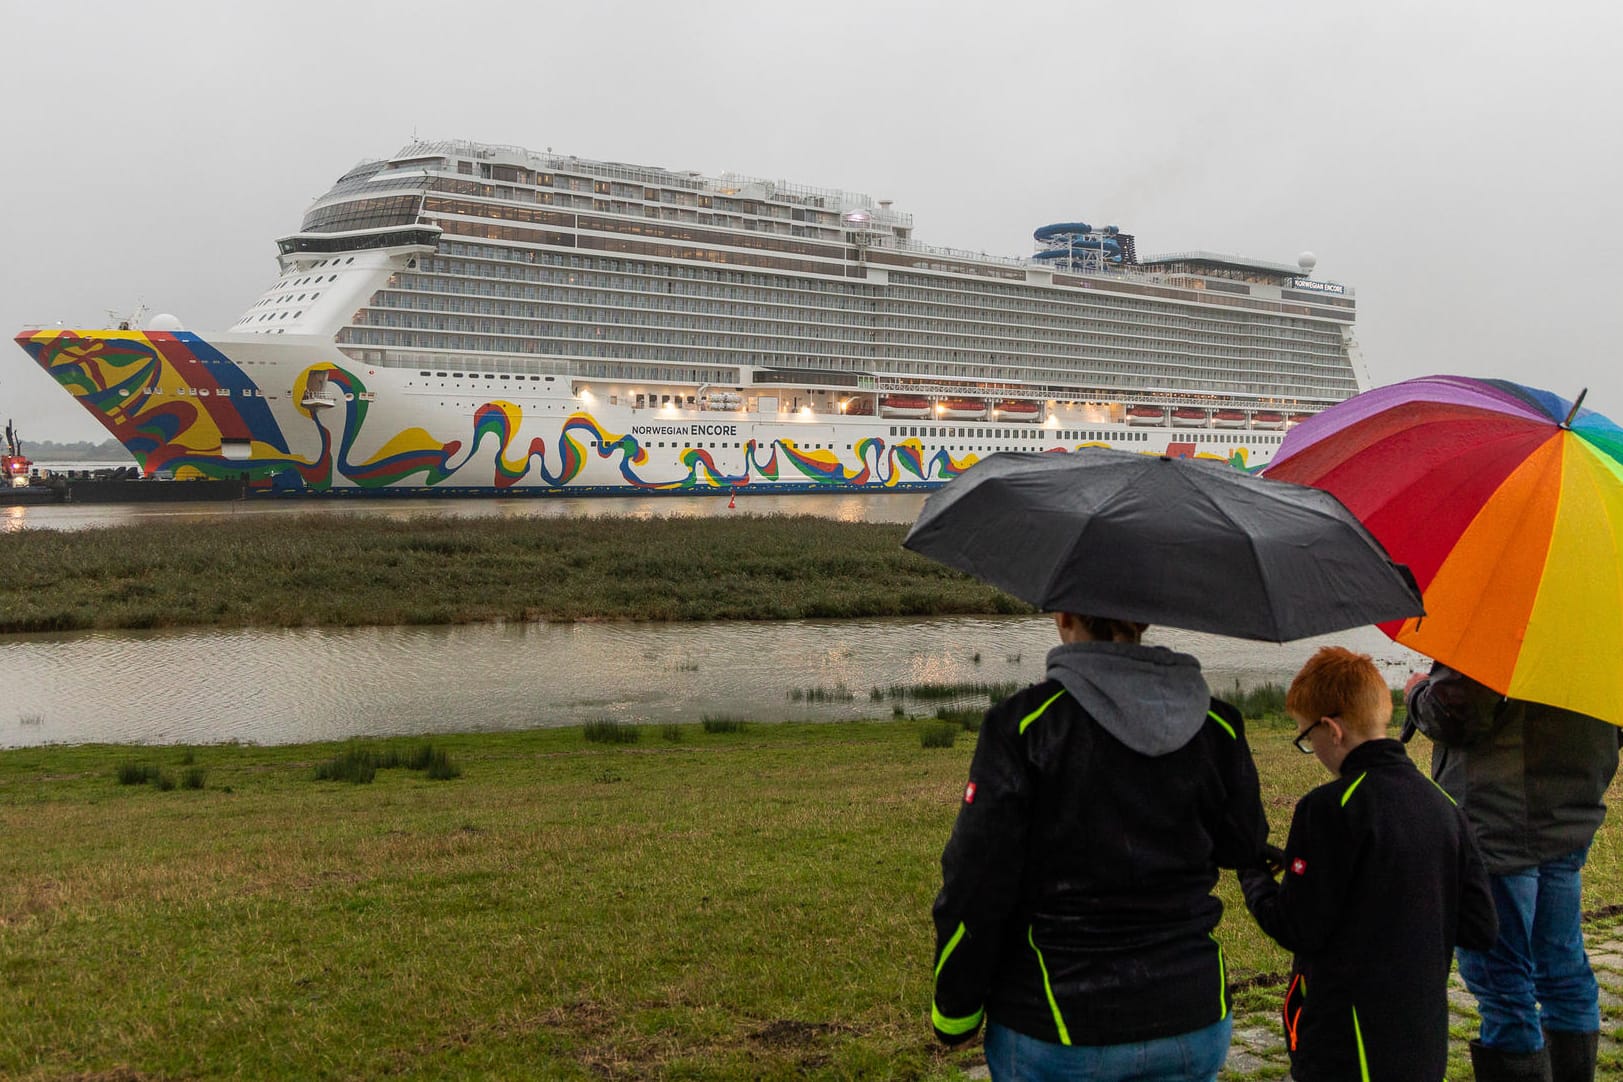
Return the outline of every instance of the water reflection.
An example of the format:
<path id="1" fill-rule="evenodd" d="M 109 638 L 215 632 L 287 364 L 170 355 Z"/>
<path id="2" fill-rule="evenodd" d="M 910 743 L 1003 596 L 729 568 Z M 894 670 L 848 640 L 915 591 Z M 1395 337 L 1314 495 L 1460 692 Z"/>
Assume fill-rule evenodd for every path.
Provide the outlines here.
<path id="1" fill-rule="evenodd" d="M 202 524 L 227 517 L 295 514 L 344 515 L 377 515 L 398 521 L 433 515 L 469 518 L 556 518 L 625 517 L 644 519 L 671 517 L 720 517 L 744 515 L 804 514 L 851 522 L 910 523 L 916 519 L 924 498 L 924 493 L 796 495 L 741 494 L 733 501 L 724 493 L 718 495 L 595 497 L 495 497 L 393 499 L 369 497 L 298 498 L 196 503 L 147 503 L 13 506 L 0 508 L 0 532 L 33 529 L 72 530 L 147 522 L 194 522 Z"/>
<path id="2" fill-rule="evenodd" d="M 870 699 L 870 689 L 894 684 L 1031 682 L 1040 678 L 1055 631 L 1045 617 L 680 624 L 595 623 L 402 628 L 90 633 L 0 637 L 0 659 L 9 693 L 0 709 L 0 746 L 93 742 L 200 743 L 236 740 L 271 744 L 376 735 L 505 730 L 576 724 L 602 718 L 639 722 L 694 721 L 713 713 L 765 721 L 888 717 L 891 704 Z M 1424 661 L 1371 628 L 1279 646 L 1153 628 L 1150 639 L 1200 656 L 1215 690 L 1285 681 L 1320 642 L 1338 642 L 1375 655 L 1395 684 Z"/>

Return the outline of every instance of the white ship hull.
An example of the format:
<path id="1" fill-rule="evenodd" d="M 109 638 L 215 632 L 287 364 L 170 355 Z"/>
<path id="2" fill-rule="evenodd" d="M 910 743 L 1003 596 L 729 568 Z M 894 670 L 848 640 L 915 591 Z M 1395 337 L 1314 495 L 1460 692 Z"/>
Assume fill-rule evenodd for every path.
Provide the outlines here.
<path id="1" fill-rule="evenodd" d="M 1124 410 L 1110 421 L 1077 407 L 1057 406 L 1044 422 L 946 421 L 760 410 L 764 396 L 739 399 L 755 409 L 642 407 L 602 400 L 566 377 L 463 373 L 459 379 L 397 368 L 366 367 L 344 357 L 331 343 L 225 335 L 210 341 L 185 332 L 50 331 L 19 336 L 19 341 L 122 440 L 150 475 L 246 478 L 258 493 L 493 494 L 695 493 L 739 491 L 874 491 L 936 486 L 998 451 L 1064 451 L 1095 444 L 1148 453 L 1219 458 L 1250 470 L 1266 464 L 1280 437 L 1128 424 Z"/>

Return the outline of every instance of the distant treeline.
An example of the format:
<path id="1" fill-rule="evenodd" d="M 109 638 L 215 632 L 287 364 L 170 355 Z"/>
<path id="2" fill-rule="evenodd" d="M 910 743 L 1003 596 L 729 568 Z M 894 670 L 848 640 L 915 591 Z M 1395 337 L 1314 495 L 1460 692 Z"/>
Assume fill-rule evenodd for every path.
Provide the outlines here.
<path id="1" fill-rule="evenodd" d="M 111 438 L 97 443 L 83 441 L 59 443 L 47 440 L 21 440 L 23 453 L 33 460 L 54 462 L 105 461 L 134 461 L 125 448 L 115 439 Z"/>

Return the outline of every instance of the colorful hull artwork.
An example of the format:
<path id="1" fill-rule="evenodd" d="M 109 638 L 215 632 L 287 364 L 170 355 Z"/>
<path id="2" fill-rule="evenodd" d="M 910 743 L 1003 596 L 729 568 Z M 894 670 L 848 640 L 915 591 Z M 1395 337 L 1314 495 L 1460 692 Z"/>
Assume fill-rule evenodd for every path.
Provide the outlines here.
<path id="1" fill-rule="evenodd" d="M 226 335 L 211 342 L 189 331 L 26 330 L 15 340 L 128 449 L 146 475 L 246 480 L 250 493 L 500 494 L 689 493 L 764 489 L 774 491 L 885 491 L 938 486 L 998 449 L 1064 451 L 1092 445 L 1223 460 L 1251 472 L 1262 467 L 1273 447 L 1245 443 L 1204 446 L 1189 433 L 1086 421 L 1020 425 L 1017 432 L 994 421 L 918 424 L 919 418 L 754 413 L 631 407 L 576 393 L 569 377 L 482 374 L 449 383 L 435 374 L 352 361 L 328 341 Z"/>

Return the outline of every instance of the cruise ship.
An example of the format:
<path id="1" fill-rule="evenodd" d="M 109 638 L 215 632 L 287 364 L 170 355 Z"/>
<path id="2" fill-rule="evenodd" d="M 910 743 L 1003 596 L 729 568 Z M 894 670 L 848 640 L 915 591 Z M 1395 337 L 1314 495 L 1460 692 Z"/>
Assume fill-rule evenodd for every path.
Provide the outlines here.
<path id="1" fill-rule="evenodd" d="M 17 342 L 124 445 L 148 475 L 245 480 L 253 493 L 536 494 L 878 491 L 938 486 L 990 453 L 1103 445 L 1149 453 L 1220 458 L 1246 470 L 1264 466 L 1291 424 L 1360 391 L 1353 289 L 1314 277 L 1311 253 L 1290 265 L 1201 251 L 1141 258 L 1133 234 L 1080 221 L 1037 226 L 1027 256 L 998 257 L 919 242 L 911 217 L 883 198 L 726 173 L 712 175 L 468 142 L 415 142 L 390 158 L 359 163 L 310 206 L 297 230 L 278 239 L 278 277 L 226 332 L 202 335 L 160 315 L 144 329 L 23 329 Z"/>

